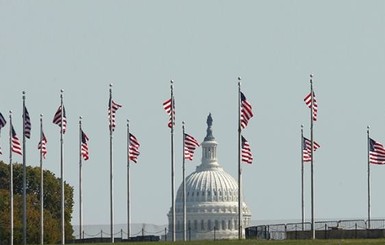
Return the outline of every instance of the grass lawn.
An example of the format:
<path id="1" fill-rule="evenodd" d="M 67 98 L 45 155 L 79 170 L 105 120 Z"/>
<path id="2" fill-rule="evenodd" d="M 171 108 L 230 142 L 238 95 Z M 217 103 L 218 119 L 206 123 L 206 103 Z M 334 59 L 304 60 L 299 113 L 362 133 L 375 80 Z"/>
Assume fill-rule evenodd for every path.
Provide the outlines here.
<path id="1" fill-rule="evenodd" d="M 236 240 L 224 241 L 225 240 L 211 241 L 202 241 L 180 242 L 174 242 L 176 243 L 168 242 L 141 242 L 119 243 L 114 243 L 117 245 L 168 245 L 173 244 L 178 245 L 182 245 L 186 244 L 191 245 L 217 245 L 221 244 L 226 245 L 283 245 L 351 245 L 349 244 L 356 245 L 363 245 L 368 244 L 370 245 L 385 244 L 385 239 L 351 239 L 349 240 L 289 240 L 275 241 L 253 240 L 244 240 L 240 241 Z M 91 245 L 96 245 L 95 243 Z"/>

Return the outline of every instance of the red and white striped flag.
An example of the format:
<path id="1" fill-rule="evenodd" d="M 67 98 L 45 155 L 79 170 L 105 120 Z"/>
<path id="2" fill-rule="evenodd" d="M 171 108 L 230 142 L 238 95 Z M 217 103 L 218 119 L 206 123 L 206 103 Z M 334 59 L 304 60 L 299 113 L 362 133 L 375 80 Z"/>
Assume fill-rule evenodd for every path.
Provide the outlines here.
<path id="1" fill-rule="evenodd" d="M 53 123 L 58 125 L 62 130 L 63 134 L 65 134 L 66 130 L 66 126 L 67 122 L 65 108 L 63 104 L 63 110 L 61 106 L 60 106 L 55 114 L 53 119 Z M 63 126 L 62 124 L 63 121 Z"/>
<path id="2" fill-rule="evenodd" d="M 242 129 L 246 127 L 248 123 L 248 122 L 253 116 L 252 107 L 250 103 L 247 100 L 244 94 L 241 91 L 240 115 L 240 122 Z"/>
<path id="3" fill-rule="evenodd" d="M 175 126 L 175 102 L 173 98 L 170 98 L 163 103 L 163 107 L 166 112 L 169 116 L 168 128 L 169 127 L 170 129 L 173 125 L 174 124 Z"/>
<path id="4" fill-rule="evenodd" d="M 46 158 L 47 150 L 46 143 L 47 145 L 47 139 L 44 133 L 42 133 L 42 138 L 38 144 L 38 150 L 40 150 L 44 159 Z"/>
<path id="5" fill-rule="evenodd" d="M 184 141 L 184 157 L 187 161 L 188 160 L 192 161 L 193 159 L 195 149 L 200 145 L 198 141 L 193 137 L 190 135 L 186 133 L 185 132 Z"/>
<path id="6" fill-rule="evenodd" d="M 81 154 L 84 160 L 88 160 L 89 158 L 89 156 L 88 143 L 87 143 L 89 140 L 88 136 L 85 134 L 83 130 L 81 130 L 81 136 L 82 140 L 81 145 Z"/>
<path id="7" fill-rule="evenodd" d="M 22 149 L 21 144 L 12 125 L 11 128 L 11 132 L 12 130 L 11 135 L 12 133 L 11 138 L 11 148 L 12 152 L 16 153 L 20 155 L 22 155 Z"/>
<path id="8" fill-rule="evenodd" d="M 310 108 L 314 107 L 313 108 L 313 121 L 317 121 L 318 106 L 317 103 L 315 96 L 315 94 L 313 91 L 313 106 L 312 103 L 312 97 L 310 92 L 304 99 L 306 105 Z"/>
<path id="9" fill-rule="evenodd" d="M 380 143 L 370 138 L 369 139 L 369 163 L 371 164 L 384 165 L 385 163 L 385 150 L 384 146 Z"/>
<path id="10" fill-rule="evenodd" d="M 129 136 L 129 159 L 136 163 L 137 163 L 138 156 L 140 155 L 139 149 L 140 145 L 139 141 L 137 139 L 134 135 L 130 133 Z"/>
<path id="11" fill-rule="evenodd" d="M 27 109 L 24 105 L 24 116 L 23 114 L 24 122 L 24 133 L 26 138 L 30 139 L 31 133 L 31 122 L 29 114 Z"/>
<path id="12" fill-rule="evenodd" d="M 308 139 L 304 137 L 303 136 L 302 149 L 302 153 L 303 162 L 310 162 L 312 157 L 311 150 L 311 141 Z M 320 146 L 317 142 L 313 141 L 313 146 L 315 152 Z"/>
<path id="13" fill-rule="evenodd" d="M 113 101 L 111 97 L 110 97 L 109 101 L 108 110 L 108 114 L 109 126 L 110 130 L 114 131 L 114 130 L 116 126 L 115 115 L 117 110 L 123 106 L 121 105 L 120 105 Z"/>
<path id="14" fill-rule="evenodd" d="M 253 158 L 253 154 L 252 156 L 250 145 L 248 141 L 242 136 L 241 135 L 242 143 L 242 149 L 241 154 L 242 162 L 249 164 L 252 164 Z"/>
<path id="15" fill-rule="evenodd" d="M 2 128 L 6 125 L 6 121 L 1 112 L 0 115 L 0 131 L 1 133 L 1 128 Z M 2 154 L 1 147 L 0 148 L 0 154 Z"/>
<path id="16" fill-rule="evenodd" d="M 0 131 L 2 127 L 3 128 L 6 124 L 6 121 L 2 114 L 0 112 Z"/>

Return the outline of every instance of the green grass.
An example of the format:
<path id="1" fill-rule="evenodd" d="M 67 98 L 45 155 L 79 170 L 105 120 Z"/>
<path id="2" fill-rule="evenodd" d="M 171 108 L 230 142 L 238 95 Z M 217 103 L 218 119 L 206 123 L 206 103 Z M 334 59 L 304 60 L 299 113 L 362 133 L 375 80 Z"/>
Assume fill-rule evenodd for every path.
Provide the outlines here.
<path id="1" fill-rule="evenodd" d="M 236 240 L 223 241 L 225 240 L 211 241 L 202 241 L 180 242 L 174 242 L 176 243 L 168 242 L 141 242 L 119 243 L 115 243 L 118 245 L 179 245 L 223 245 L 283 245 L 362 245 L 370 244 L 369 245 L 385 244 L 385 239 L 350 239 L 348 240 L 288 240 L 276 241 L 254 240 L 244 240 L 240 241 Z M 96 244 L 88 244 L 91 245 L 98 245 Z"/>

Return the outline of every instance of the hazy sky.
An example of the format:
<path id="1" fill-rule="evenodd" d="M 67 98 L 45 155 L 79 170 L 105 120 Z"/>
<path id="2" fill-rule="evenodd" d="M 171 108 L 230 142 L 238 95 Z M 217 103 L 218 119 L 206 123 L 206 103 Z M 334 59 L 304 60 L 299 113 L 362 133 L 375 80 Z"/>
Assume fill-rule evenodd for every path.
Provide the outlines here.
<path id="1" fill-rule="evenodd" d="M 38 166 L 39 114 L 44 113 L 44 127 L 48 142 L 48 153 L 44 166 L 60 177 L 60 155 L 59 128 L 51 122 L 60 102 L 60 89 L 64 89 L 64 104 L 66 108 L 68 125 L 65 137 L 65 180 L 75 188 L 74 197 L 75 204 L 72 223 L 78 225 L 78 116 L 83 116 L 83 128 L 89 137 L 90 160 L 85 163 L 83 170 L 84 210 L 84 224 L 109 224 L 109 136 L 107 115 L 108 85 L 113 82 L 113 99 L 124 106 L 117 113 L 117 126 L 114 136 L 115 208 L 115 222 L 126 223 L 126 119 L 130 120 L 131 132 L 136 135 L 141 144 L 139 161 L 131 169 L 132 223 L 166 224 L 171 201 L 170 186 L 170 131 L 167 125 L 168 118 L 161 105 L 170 96 L 169 79 L 175 80 L 176 118 L 176 186 L 181 184 L 182 135 L 180 121 L 185 120 L 187 132 L 202 141 L 205 135 L 207 114 L 211 111 L 213 118 L 213 132 L 218 142 L 218 162 L 236 179 L 237 164 L 237 77 L 242 76 L 242 90 L 253 106 L 254 116 L 244 133 L 250 144 L 254 155 L 253 165 L 243 165 L 244 196 L 255 220 L 300 219 L 300 125 L 304 123 L 305 135 L 309 136 L 309 110 L 302 100 L 309 91 L 309 74 L 314 73 L 314 86 L 319 108 L 319 116 L 314 128 L 314 137 L 321 147 L 315 154 L 315 219 L 367 218 L 367 153 L 366 126 L 370 124 L 372 137 L 385 144 L 385 96 L 385 1 L 126 1 L 8 1 L 0 0 L 0 68 L 1 96 L 0 111 L 8 118 L 8 110 L 13 110 L 15 131 L 22 137 L 22 90 L 26 91 L 26 104 L 32 118 L 32 137 L 27 142 L 27 165 Z M 384 166 L 372 166 L 372 218 L 385 218 Z M 310 219 L 310 166 L 306 165 L 306 215 Z M 8 143 L 6 130 L 2 132 L 0 143 L 4 152 L 0 159 L 8 163 Z M 192 163 L 188 163 L 187 174 L 192 173 L 200 162 L 201 152 L 199 147 Z M 14 155 L 14 161 L 21 162 L 21 157 Z"/>

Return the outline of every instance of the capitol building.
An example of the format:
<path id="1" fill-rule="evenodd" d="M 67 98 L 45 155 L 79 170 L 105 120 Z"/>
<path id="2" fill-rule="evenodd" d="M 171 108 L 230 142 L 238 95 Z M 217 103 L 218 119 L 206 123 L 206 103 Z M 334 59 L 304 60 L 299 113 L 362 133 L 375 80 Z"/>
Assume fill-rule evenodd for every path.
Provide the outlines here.
<path id="1" fill-rule="evenodd" d="M 202 148 L 202 153 L 201 164 L 197 167 L 195 172 L 186 177 L 186 234 L 187 240 L 211 240 L 215 237 L 217 239 L 238 239 L 238 184 L 236 180 L 222 168 L 218 162 L 217 155 L 217 146 L 218 144 L 213 135 L 212 126 L 212 118 L 210 113 L 207 119 L 207 132 L 206 136 L 201 144 Z M 176 240 L 183 240 L 183 231 L 184 227 L 183 222 L 183 187 L 182 183 L 177 192 L 175 203 L 176 221 Z M 244 238 L 244 228 L 248 226 L 251 218 L 251 213 L 245 202 L 242 201 L 242 233 Z M 172 211 L 168 212 L 169 228 L 169 232 L 168 237 L 172 237 Z M 237 166 L 236 162 L 233 166 Z"/>

